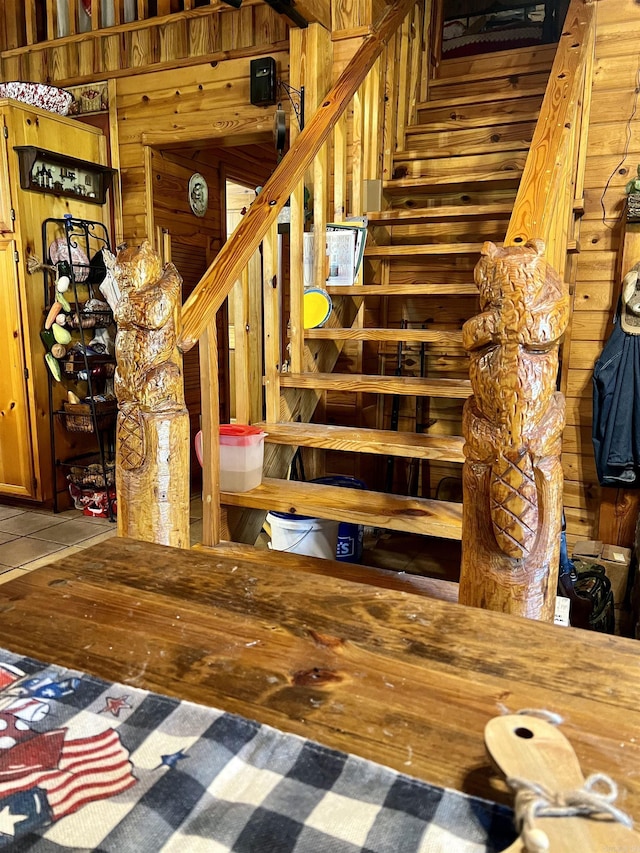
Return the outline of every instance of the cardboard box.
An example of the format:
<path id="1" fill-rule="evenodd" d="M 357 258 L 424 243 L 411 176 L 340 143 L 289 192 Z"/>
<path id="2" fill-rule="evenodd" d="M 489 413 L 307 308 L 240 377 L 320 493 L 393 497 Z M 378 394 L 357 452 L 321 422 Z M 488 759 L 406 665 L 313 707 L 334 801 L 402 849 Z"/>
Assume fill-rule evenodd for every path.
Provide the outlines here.
<path id="1" fill-rule="evenodd" d="M 631 559 L 631 549 L 620 546 L 606 544 L 598 540 L 585 540 L 576 542 L 573 551 L 573 558 L 596 562 L 602 565 L 611 583 L 615 607 L 619 608 L 624 600 L 627 584 Z"/>

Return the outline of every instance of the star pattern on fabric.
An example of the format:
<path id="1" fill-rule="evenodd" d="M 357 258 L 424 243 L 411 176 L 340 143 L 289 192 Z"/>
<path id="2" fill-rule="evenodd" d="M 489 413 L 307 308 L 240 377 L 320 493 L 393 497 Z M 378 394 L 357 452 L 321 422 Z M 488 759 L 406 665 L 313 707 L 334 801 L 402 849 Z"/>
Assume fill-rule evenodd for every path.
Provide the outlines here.
<path id="1" fill-rule="evenodd" d="M 115 717 L 119 717 L 120 711 L 123 709 L 131 709 L 133 706 L 128 702 L 129 696 L 125 695 L 119 698 L 106 696 L 105 703 L 105 707 L 98 712 L 101 713 L 109 711 Z"/>
<path id="2" fill-rule="evenodd" d="M 165 755 L 161 755 L 161 763 L 158 767 L 166 766 L 170 768 L 175 768 L 175 767 L 179 761 L 189 757 L 188 755 L 183 752 L 183 750 L 179 750 L 178 752 L 171 754 Z"/>
<path id="3" fill-rule="evenodd" d="M 0 833 L 11 836 L 15 836 L 15 825 L 27 819 L 29 815 L 16 814 L 12 814 L 10 806 L 5 806 L 0 812 Z"/>

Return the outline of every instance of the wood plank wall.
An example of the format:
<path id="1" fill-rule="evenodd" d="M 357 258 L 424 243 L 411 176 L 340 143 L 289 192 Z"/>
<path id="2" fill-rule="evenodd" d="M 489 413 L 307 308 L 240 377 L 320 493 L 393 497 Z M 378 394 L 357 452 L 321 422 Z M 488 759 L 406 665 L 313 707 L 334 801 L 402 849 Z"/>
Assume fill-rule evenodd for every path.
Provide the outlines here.
<path id="1" fill-rule="evenodd" d="M 237 141 L 255 142 L 272 133 L 274 107 L 255 107 L 250 104 L 249 79 L 249 58 L 242 58 L 118 79 L 116 87 L 116 103 L 123 203 L 123 233 L 127 241 L 138 241 L 146 235 L 145 146 L 171 148 L 181 145 L 203 144 L 206 139 L 212 145 L 234 136 Z M 274 52 L 280 75 L 287 80 L 288 53 Z"/>
<path id="2" fill-rule="evenodd" d="M 624 499 L 613 490 L 601 490 L 598 485 L 591 439 L 592 413 L 592 369 L 612 328 L 612 319 L 620 289 L 621 273 L 619 266 L 622 249 L 624 186 L 640 162 L 640 115 L 637 89 L 640 73 L 638 42 L 640 35 L 640 6 L 633 0 L 601 0 L 596 5 L 596 55 L 585 181 L 585 213 L 581 226 L 571 345 L 568 355 L 567 394 L 567 427 L 564 434 L 563 463 L 565 474 L 565 502 L 570 543 L 577 538 L 591 538 L 599 533 L 611 542 L 613 534 L 606 526 L 599 527 L 599 517 L 611 513 L 613 504 Z"/>

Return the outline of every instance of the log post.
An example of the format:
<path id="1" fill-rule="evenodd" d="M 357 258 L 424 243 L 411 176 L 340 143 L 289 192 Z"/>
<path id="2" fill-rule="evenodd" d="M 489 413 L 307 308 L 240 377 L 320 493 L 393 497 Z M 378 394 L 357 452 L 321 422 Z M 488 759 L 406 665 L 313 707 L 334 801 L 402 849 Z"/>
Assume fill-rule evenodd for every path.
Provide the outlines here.
<path id="1" fill-rule="evenodd" d="M 564 396 L 556 391 L 559 341 L 569 321 L 569 299 L 567 286 L 543 257 L 545 245 L 540 239 L 522 245 L 499 248 L 487 241 L 474 273 L 479 292 L 481 313 L 467 321 L 463 328 L 463 345 L 470 355 L 470 374 L 473 396 L 466 402 L 463 417 L 464 438 L 462 556 L 459 603 L 547 621 L 554 618 L 561 526 L 563 474 L 560 460 L 561 436 L 565 421 Z"/>
<path id="2" fill-rule="evenodd" d="M 119 408 L 116 433 L 116 480 L 119 535 L 189 549 L 189 448 L 190 434 L 188 410 L 185 405 L 181 354 L 176 345 L 180 315 L 182 279 L 172 263 L 165 264 L 146 240 L 140 247 L 122 249 L 115 258 L 111 256 L 105 258 L 113 288 L 112 306 L 117 325 L 115 390 Z"/>

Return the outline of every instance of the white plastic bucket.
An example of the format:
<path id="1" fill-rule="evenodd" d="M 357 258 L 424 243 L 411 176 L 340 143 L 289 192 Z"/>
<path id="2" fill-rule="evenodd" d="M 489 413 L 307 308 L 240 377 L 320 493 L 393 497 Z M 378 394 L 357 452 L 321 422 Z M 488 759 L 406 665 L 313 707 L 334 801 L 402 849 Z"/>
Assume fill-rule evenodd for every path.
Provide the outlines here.
<path id="1" fill-rule="evenodd" d="M 283 513 L 269 512 L 266 517 L 271 529 L 271 542 L 270 547 L 275 550 L 304 555 L 335 560 L 338 532 L 338 522 L 332 520 L 294 515 Z"/>

